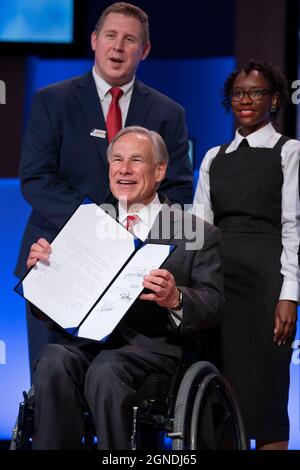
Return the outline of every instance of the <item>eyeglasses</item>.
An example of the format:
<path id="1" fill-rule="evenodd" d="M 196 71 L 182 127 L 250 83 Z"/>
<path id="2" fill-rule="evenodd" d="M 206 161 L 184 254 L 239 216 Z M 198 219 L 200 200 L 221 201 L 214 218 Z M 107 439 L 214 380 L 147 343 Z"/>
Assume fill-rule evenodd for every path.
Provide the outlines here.
<path id="1" fill-rule="evenodd" d="M 247 94 L 249 98 L 253 101 L 257 101 L 262 100 L 263 96 L 267 94 L 271 94 L 271 90 L 254 88 L 249 90 L 238 89 L 234 89 L 231 94 L 231 97 L 233 101 L 241 101 L 244 97 Z"/>

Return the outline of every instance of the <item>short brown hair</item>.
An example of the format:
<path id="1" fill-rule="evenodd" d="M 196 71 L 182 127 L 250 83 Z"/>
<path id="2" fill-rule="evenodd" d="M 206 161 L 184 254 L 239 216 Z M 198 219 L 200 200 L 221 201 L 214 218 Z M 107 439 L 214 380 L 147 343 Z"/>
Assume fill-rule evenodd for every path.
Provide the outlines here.
<path id="1" fill-rule="evenodd" d="M 107 16 L 111 13 L 118 13 L 127 16 L 133 17 L 140 21 L 142 28 L 142 42 L 144 47 L 150 42 L 149 27 L 148 15 L 140 8 L 134 5 L 128 3 L 122 2 L 116 2 L 111 5 L 104 10 L 98 20 L 95 27 L 94 32 L 98 35 L 102 28 L 105 20 Z"/>

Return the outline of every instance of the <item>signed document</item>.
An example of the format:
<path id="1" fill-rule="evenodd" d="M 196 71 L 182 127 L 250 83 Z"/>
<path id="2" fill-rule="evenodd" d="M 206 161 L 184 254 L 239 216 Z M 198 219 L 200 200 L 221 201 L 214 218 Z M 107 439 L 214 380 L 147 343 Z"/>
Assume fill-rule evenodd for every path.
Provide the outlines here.
<path id="1" fill-rule="evenodd" d="M 121 224 L 97 205 L 92 202 L 81 204 L 51 244 L 52 251 L 48 263 L 38 262 L 15 288 L 23 296 L 51 319 L 71 334 L 101 341 L 105 339 L 113 330 L 127 311 L 143 290 L 143 277 L 153 269 L 160 267 L 175 247 L 172 245 L 144 243 L 137 239 Z"/>

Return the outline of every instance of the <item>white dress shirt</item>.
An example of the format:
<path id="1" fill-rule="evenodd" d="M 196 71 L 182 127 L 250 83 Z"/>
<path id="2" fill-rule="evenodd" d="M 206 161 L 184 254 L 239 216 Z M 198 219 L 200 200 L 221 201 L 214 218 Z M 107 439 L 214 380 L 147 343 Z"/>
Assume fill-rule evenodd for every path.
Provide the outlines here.
<path id="1" fill-rule="evenodd" d="M 282 146 L 281 155 L 281 159 L 283 176 L 282 197 L 282 240 L 283 248 L 281 256 L 281 273 L 283 276 L 283 283 L 280 295 L 279 300 L 291 300 L 299 302 L 300 298 L 300 274 L 298 264 L 298 252 L 300 237 L 300 213 L 298 173 L 300 154 L 300 141 L 291 139 Z M 209 170 L 212 161 L 219 152 L 220 146 L 209 149 L 206 154 L 200 167 L 199 178 L 194 199 L 193 208 L 193 212 L 197 214 L 197 205 L 199 213 L 201 205 L 204 205 L 204 217 L 208 222 L 213 223 L 214 216 L 210 196 L 210 187 Z M 281 136 L 281 134 L 277 133 L 271 123 L 252 133 L 246 137 L 250 147 L 273 148 Z M 239 132 L 237 128 L 234 139 L 227 148 L 225 153 L 229 153 L 236 150 L 238 146 L 244 137 Z"/>
<path id="2" fill-rule="evenodd" d="M 103 113 L 106 122 L 106 119 L 109 107 L 112 97 L 109 91 L 113 86 L 109 84 L 97 74 L 94 65 L 92 72 L 95 82 Z M 122 118 L 122 126 L 124 128 L 128 112 L 130 102 L 133 90 L 134 80 L 135 82 L 135 75 L 130 82 L 120 87 L 123 91 L 123 95 L 121 97 L 119 101 L 119 105 L 121 110 Z"/>
<path id="3" fill-rule="evenodd" d="M 119 222 L 126 226 L 127 220 L 127 215 L 138 215 L 140 220 L 133 226 L 132 231 L 136 237 L 143 241 L 146 240 L 158 214 L 161 209 L 161 204 L 158 195 L 156 194 L 154 199 L 146 206 L 142 205 L 130 206 L 130 212 L 127 211 L 127 208 L 124 208 L 120 202 L 120 200 L 118 204 Z M 171 309 L 169 309 L 172 319 L 178 327 L 182 320 L 182 315 L 183 309 L 174 311 Z"/>

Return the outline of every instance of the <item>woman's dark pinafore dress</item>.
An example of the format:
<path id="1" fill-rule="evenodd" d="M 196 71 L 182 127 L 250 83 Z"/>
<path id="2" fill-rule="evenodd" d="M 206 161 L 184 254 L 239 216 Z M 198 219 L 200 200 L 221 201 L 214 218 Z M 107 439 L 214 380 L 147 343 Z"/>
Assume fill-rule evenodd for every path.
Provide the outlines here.
<path id="1" fill-rule="evenodd" d="M 289 383 L 289 367 L 291 356 L 291 341 L 279 346 L 273 342 L 274 332 L 274 313 L 280 294 L 283 278 L 280 272 L 281 268 L 280 258 L 282 253 L 281 224 L 281 207 L 283 176 L 281 161 L 281 147 L 289 139 L 282 136 L 273 148 L 241 147 L 230 153 L 225 153 L 227 146 L 222 146 L 210 166 L 210 189 L 215 225 L 222 231 L 224 243 L 225 302 L 221 328 L 221 350 L 224 375 L 229 379 L 236 393 L 244 420 L 248 439 L 270 440 L 288 440 L 289 426 L 287 410 Z"/>

